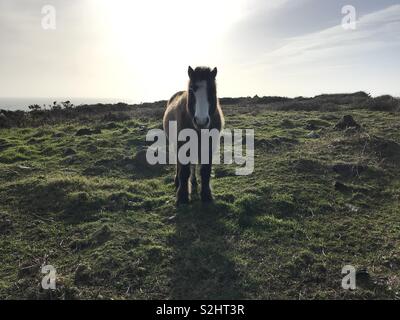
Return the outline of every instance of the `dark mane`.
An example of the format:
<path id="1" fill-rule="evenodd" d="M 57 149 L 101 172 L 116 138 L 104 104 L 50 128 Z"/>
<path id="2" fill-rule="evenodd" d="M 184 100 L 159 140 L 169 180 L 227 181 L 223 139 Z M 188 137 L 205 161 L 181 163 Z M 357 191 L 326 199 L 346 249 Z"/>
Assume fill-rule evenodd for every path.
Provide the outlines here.
<path id="1" fill-rule="evenodd" d="M 196 76 L 196 80 L 202 81 L 200 80 L 206 80 L 210 79 L 211 69 L 211 68 L 203 66 L 199 66 L 201 67 L 196 67 L 194 70 L 194 72 Z"/>

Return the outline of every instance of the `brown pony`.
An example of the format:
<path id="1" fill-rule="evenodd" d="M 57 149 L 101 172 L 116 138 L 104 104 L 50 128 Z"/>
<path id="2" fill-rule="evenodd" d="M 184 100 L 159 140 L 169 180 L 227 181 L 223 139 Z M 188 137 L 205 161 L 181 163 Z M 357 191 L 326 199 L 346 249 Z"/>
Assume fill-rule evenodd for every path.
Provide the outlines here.
<path id="1" fill-rule="evenodd" d="M 164 130 L 169 137 L 168 127 L 170 121 L 177 121 L 177 134 L 184 129 L 192 129 L 196 130 L 198 138 L 198 145 L 201 146 L 201 142 L 200 129 L 217 129 L 219 133 L 222 130 L 224 121 L 223 114 L 218 101 L 216 89 L 216 82 L 217 68 L 211 69 L 207 67 L 198 67 L 193 70 L 190 66 L 188 67 L 189 82 L 187 91 L 181 91 L 172 96 L 167 105 L 163 120 Z M 191 190 L 195 190 L 197 185 L 195 164 L 183 164 L 177 159 L 175 182 L 177 190 L 177 204 L 188 203 L 189 199 L 189 177 L 191 182 Z M 201 164 L 199 158 L 201 181 L 201 200 L 204 202 L 212 201 L 212 195 L 210 185 L 210 179 L 212 163 L 212 149 L 210 146 L 208 153 L 209 158 L 207 163 Z M 176 153 L 177 155 L 180 148 L 184 142 L 178 142 Z"/>

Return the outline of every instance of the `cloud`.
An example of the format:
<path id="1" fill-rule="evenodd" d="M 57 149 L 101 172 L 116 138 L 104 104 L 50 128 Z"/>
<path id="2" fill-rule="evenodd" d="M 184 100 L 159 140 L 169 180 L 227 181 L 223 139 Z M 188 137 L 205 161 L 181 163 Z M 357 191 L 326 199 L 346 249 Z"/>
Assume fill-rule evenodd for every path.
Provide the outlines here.
<path id="1" fill-rule="evenodd" d="M 400 80 L 400 66 L 398 58 L 398 53 L 400 49 L 400 5 L 393 5 L 359 16 L 356 30 L 345 30 L 340 24 L 332 27 L 294 37 L 278 38 L 273 48 L 267 43 L 251 55 L 246 53 L 247 60 L 243 59 L 240 64 L 235 64 L 235 71 L 230 74 L 232 79 L 243 79 L 239 84 L 227 77 L 228 85 L 233 88 L 229 94 L 251 94 L 295 96 L 301 95 L 310 96 L 323 93 L 366 91 L 374 95 L 387 94 L 400 95 L 398 84 Z M 337 16 L 341 21 L 340 10 Z"/>
<path id="2" fill-rule="evenodd" d="M 400 5 L 394 5 L 382 10 L 371 13 L 363 16 L 358 20 L 356 30 L 346 30 L 340 25 L 317 32 L 284 40 L 285 44 L 279 48 L 268 53 L 261 59 L 253 64 L 258 66 L 262 65 L 266 68 L 275 68 L 290 65 L 297 65 L 322 62 L 331 65 L 333 61 L 337 61 L 341 57 L 345 57 L 357 55 L 363 55 L 373 50 L 385 49 L 389 50 L 391 47 L 400 45 Z"/>

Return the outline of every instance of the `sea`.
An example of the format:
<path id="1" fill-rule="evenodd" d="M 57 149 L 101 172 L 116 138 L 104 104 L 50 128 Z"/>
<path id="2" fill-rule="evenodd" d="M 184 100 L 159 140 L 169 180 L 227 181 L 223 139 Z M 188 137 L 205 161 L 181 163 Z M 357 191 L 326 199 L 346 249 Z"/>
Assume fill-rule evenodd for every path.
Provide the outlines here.
<path id="1" fill-rule="evenodd" d="M 18 110 L 28 111 L 30 109 L 28 107 L 31 105 L 37 104 L 43 107 L 44 106 L 47 108 L 52 105 L 54 101 L 60 102 L 69 101 L 76 106 L 83 104 L 96 104 L 100 103 L 105 104 L 113 104 L 121 102 L 131 104 L 137 103 L 137 101 L 129 100 L 125 99 L 111 98 L 36 98 L 4 98 L 0 97 L 0 109 L 13 111 Z"/>

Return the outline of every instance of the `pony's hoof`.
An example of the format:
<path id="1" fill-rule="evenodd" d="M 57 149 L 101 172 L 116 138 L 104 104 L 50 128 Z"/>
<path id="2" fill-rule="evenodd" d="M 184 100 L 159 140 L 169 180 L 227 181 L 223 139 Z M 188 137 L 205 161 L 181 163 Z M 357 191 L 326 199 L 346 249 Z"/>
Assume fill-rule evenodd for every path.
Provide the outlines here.
<path id="1" fill-rule="evenodd" d="M 213 198 L 211 192 L 207 191 L 209 192 L 201 192 L 201 201 L 204 203 L 208 203 L 213 201 Z"/>
<path id="2" fill-rule="evenodd" d="M 189 199 L 177 199 L 176 202 L 176 206 L 180 206 L 189 204 Z"/>
<path id="3" fill-rule="evenodd" d="M 188 193 L 178 193 L 176 203 L 178 206 L 181 205 L 188 204 L 189 202 L 189 197 Z"/>

